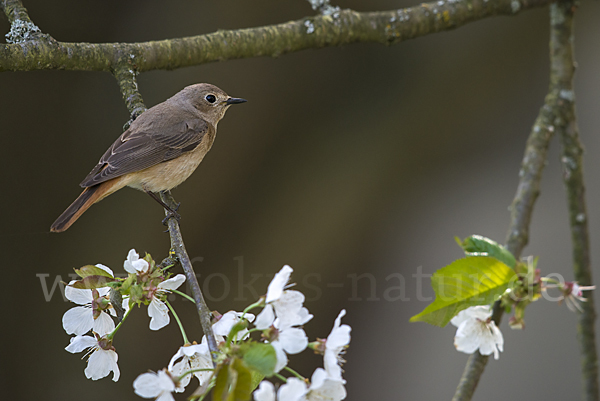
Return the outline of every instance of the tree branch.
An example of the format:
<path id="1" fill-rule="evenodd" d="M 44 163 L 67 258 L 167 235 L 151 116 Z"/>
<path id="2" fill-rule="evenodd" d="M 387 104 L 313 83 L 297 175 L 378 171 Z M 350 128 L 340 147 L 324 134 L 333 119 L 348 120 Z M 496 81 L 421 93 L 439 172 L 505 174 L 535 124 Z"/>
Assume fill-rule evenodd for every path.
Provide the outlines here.
<path id="1" fill-rule="evenodd" d="M 514 199 L 510 207 L 511 217 L 506 242 L 506 248 L 518 259 L 523 249 L 528 242 L 529 227 L 535 201 L 539 195 L 542 172 L 545 166 L 549 144 L 555 130 L 553 126 L 554 114 L 551 105 L 553 101 L 553 96 L 550 92 L 546 97 L 545 104 L 540 111 L 527 141 L 525 152 L 519 174 L 520 179 Z M 487 363 L 489 356 L 484 356 L 475 351 L 469 358 L 452 401 L 467 401 L 471 399 Z M 492 318 L 499 327 L 504 310 L 498 301 L 494 304 Z"/>
<path id="2" fill-rule="evenodd" d="M 130 119 L 125 125 L 124 129 L 127 129 L 130 123 L 142 113 L 146 110 L 142 97 L 138 89 L 137 80 L 137 73 L 131 63 L 132 58 L 124 57 L 117 68 L 113 72 L 114 75 L 119 85 L 123 98 L 130 113 Z"/>
<path id="3" fill-rule="evenodd" d="M 506 241 L 506 247 L 517 259 L 528 242 L 530 222 L 535 201 L 539 195 L 542 172 L 546 162 L 549 143 L 555 131 L 561 130 L 561 124 L 570 135 L 560 134 L 571 141 L 565 147 L 570 153 L 562 158 L 578 163 L 575 169 L 580 173 L 572 175 L 567 187 L 573 186 L 573 192 L 569 191 L 570 211 L 573 233 L 575 269 L 580 271 L 582 283 L 588 284 L 591 280 L 589 272 L 589 254 L 587 234 L 587 222 L 578 222 L 578 216 L 585 216 L 585 205 L 583 201 L 583 179 L 581 175 L 581 151 L 575 126 L 572 82 L 574 69 L 572 55 L 572 20 L 573 4 L 570 0 L 551 5 L 550 64 L 550 80 L 548 93 L 528 139 L 520 173 L 520 179 L 515 197 L 511 205 L 511 219 Z M 586 309 L 580 320 L 580 338 L 582 345 L 584 376 L 586 380 L 586 393 L 593 392 L 597 395 L 597 366 L 593 324 L 595 316 L 592 301 L 584 305 Z M 470 401 L 489 358 L 475 351 L 469 358 L 453 399 L 455 401 Z M 492 317 L 498 326 L 504 311 L 499 302 L 495 302 Z M 559 12 L 570 14 L 561 16 Z"/>
<path id="4" fill-rule="evenodd" d="M 2 0 L 0 3 L 0 7 L 2 8 L 8 19 L 11 24 L 16 20 L 27 21 L 25 22 L 33 23 L 30 19 L 27 11 L 20 0 Z"/>
<path id="5" fill-rule="evenodd" d="M 573 80 L 575 69 L 573 45 L 573 17 L 575 6 L 573 1 L 564 1 L 551 5 L 551 18 L 552 52 L 555 56 L 552 65 L 555 80 L 552 84 L 557 95 L 557 106 L 560 110 L 560 115 L 554 122 L 563 147 L 561 160 L 563 167 L 563 178 L 567 195 L 573 251 L 573 268 L 576 281 L 585 286 L 592 285 L 592 273 L 591 269 L 589 235 L 583 174 L 582 147 L 579 136 L 575 112 L 575 98 L 573 88 Z M 584 400 L 599 400 L 597 351 L 595 340 L 595 324 L 596 315 L 593 298 L 593 292 L 587 294 L 588 302 L 582 303 L 583 313 L 579 314 L 578 337 L 580 345 Z"/>
<path id="6" fill-rule="evenodd" d="M 523 10 L 550 5 L 554 0 L 441 0 L 404 9 L 375 12 L 358 12 L 351 10 L 339 10 L 330 15 L 319 15 L 276 25 L 246 29 L 221 31 L 192 37 L 137 43 L 106 43 L 100 44 L 59 42 L 47 37 L 16 44 L 0 44 L 0 71 L 51 69 L 94 71 L 112 71 L 124 54 L 132 55 L 132 66 L 139 72 L 161 69 L 167 70 L 225 60 L 265 56 L 277 56 L 306 49 L 330 47 L 362 42 L 372 42 L 386 44 L 395 44 L 432 33 L 453 29 L 474 21 L 497 15 L 514 15 Z M 7 4 L 20 3 L 14 0 L 4 0 L 3 9 L 8 12 Z"/>
<path id="7" fill-rule="evenodd" d="M 179 261 L 182 266 L 193 295 L 198 312 L 202 328 L 207 339 L 209 350 L 213 356 L 218 350 L 215 337 L 212 330 L 211 313 L 204 299 L 195 273 L 193 269 L 192 264 L 184 245 L 178 221 L 173 217 L 168 220 L 168 226 L 171 239 L 171 247 L 175 252 Z M 174 210 L 177 208 L 177 204 L 169 191 L 165 192 L 161 192 L 161 199 Z M 169 211 L 165 209 L 165 214 L 169 216 Z"/>

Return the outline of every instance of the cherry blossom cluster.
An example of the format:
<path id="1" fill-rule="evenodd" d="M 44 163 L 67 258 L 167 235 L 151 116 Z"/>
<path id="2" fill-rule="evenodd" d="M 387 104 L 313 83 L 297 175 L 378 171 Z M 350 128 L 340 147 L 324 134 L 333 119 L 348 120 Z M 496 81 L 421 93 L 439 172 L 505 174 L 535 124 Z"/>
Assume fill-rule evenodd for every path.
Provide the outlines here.
<path id="1" fill-rule="evenodd" d="M 185 276 L 181 274 L 171 278 L 169 273 L 158 267 L 149 256 L 141 260 L 133 248 L 124 263 L 124 269 L 129 275 L 127 279 L 121 281 L 115 277 L 111 269 L 101 264 L 87 266 L 75 271 L 81 276 L 82 280 L 72 280 L 65 288 L 65 297 L 80 306 L 72 308 L 63 315 L 63 326 L 67 334 L 74 334 L 65 350 L 75 354 L 89 349 L 88 364 L 84 372 L 87 378 L 97 380 L 107 376 L 113 371 L 113 381 L 118 381 L 120 373 L 117 363 L 118 356 L 113 345 L 113 338 L 120 325 L 116 327 L 113 318 L 118 316 L 118 311 L 125 311 L 125 318 L 134 304 L 147 304 L 151 330 L 158 330 L 167 325 L 170 320 L 165 300 L 167 293 L 178 288 L 185 280 Z M 115 303 L 110 296 L 111 291 L 123 300 L 119 303 Z"/>
<path id="2" fill-rule="evenodd" d="M 65 312 L 62 325 L 67 333 L 74 335 L 66 349 L 73 354 L 87 350 L 88 360 L 84 373 L 88 379 L 97 380 L 113 374 L 113 382 L 119 379 L 118 355 L 113 344 L 114 336 L 135 306 L 147 305 L 151 330 L 158 330 L 170 323 L 169 311 L 174 315 L 182 334 L 183 342 L 164 369 L 139 375 L 133 383 L 135 393 L 144 398 L 153 398 L 161 401 L 174 400 L 173 394 L 183 392 L 195 376 L 199 386 L 188 399 L 202 399 L 213 389 L 213 397 L 227 398 L 228 391 L 234 393 L 238 399 L 249 399 L 253 396 L 255 401 L 296 400 L 341 400 L 346 397 L 345 382 L 342 376 L 342 358 L 350 341 L 350 326 L 341 323 L 345 310 L 340 312 L 328 337 L 310 343 L 303 327 L 314 317 L 304 305 L 305 296 L 300 292 L 290 289 L 289 282 L 293 269 L 286 265 L 274 276 L 265 295 L 241 312 L 230 311 L 222 315 L 213 311 L 213 331 L 219 349 L 212 353 L 205 335 L 199 343 L 189 341 L 182 323 L 167 299 L 167 294 L 173 292 L 192 300 L 189 296 L 177 290 L 185 282 L 185 276 L 180 274 L 174 276 L 164 267 L 156 264 L 148 254 L 143 259 L 132 248 L 123 266 L 128 275 L 124 278 L 117 278 L 111 269 L 101 264 L 85 266 L 76 271 L 82 279 L 71 281 L 65 290 L 66 298 L 79 305 Z M 310 379 L 303 377 L 288 366 L 288 356 L 308 349 L 323 355 L 323 366 L 316 369 Z M 276 379 L 277 385 L 262 379 L 266 377 Z M 254 309 L 262 309 L 257 316 L 249 312 Z M 285 378 L 283 371 L 291 375 Z"/>

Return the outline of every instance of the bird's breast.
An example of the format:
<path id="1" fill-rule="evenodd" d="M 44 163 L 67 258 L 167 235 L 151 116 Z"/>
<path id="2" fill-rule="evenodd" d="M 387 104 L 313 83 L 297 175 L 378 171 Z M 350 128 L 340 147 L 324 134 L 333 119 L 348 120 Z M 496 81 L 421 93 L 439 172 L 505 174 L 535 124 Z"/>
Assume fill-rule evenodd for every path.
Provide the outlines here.
<path id="1" fill-rule="evenodd" d="M 169 190 L 183 183 L 195 170 L 201 162 L 206 154 L 210 149 L 214 140 L 214 135 L 206 135 L 198 146 L 193 150 L 173 159 L 131 174 L 130 180 L 127 185 L 133 188 L 141 190 L 148 190 L 154 192 Z"/>

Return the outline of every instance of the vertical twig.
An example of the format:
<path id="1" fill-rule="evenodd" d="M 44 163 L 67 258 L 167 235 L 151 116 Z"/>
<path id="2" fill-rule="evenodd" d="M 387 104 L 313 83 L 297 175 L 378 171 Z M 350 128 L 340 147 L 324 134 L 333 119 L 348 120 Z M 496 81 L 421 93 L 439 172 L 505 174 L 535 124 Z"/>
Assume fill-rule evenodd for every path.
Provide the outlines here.
<path id="1" fill-rule="evenodd" d="M 20 20 L 28 23 L 32 23 L 29 17 L 26 9 L 20 0 L 0 0 L 0 8 L 2 8 L 8 19 L 11 24 L 16 20 Z"/>
<path id="2" fill-rule="evenodd" d="M 563 164 L 568 160 L 570 176 L 566 182 L 570 207 L 576 277 L 582 284 L 587 285 L 592 281 L 589 266 L 589 247 L 583 190 L 583 179 L 581 171 L 581 153 L 574 116 L 574 96 L 572 86 L 574 68 L 572 48 L 572 26 L 574 6 L 573 1 L 562 1 L 557 4 L 552 4 L 550 12 L 551 27 L 550 36 L 550 81 L 548 93 L 528 139 L 520 173 L 520 180 L 515 197 L 511 206 L 511 218 L 505 246 L 517 259 L 528 241 L 530 223 L 535 201 L 539 194 L 542 171 L 547 158 L 547 150 L 554 131 L 560 131 L 565 150 L 563 154 Z M 579 329 L 582 348 L 585 392 L 588 400 L 598 400 L 597 367 L 594 328 L 595 313 L 592 300 L 584 305 L 585 309 L 580 319 Z M 453 399 L 455 401 L 465 401 L 471 399 L 488 360 L 488 356 L 483 356 L 478 352 L 474 352 L 469 358 Z M 499 325 L 503 312 L 499 302 L 495 302 L 492 319 Z"/>
<path id="3" fill-rule="evenodd" d="M 137 73 L 135 59 L 135 55 L 134 54 L 121 56 L 112 72 L 118 83 L 124 100 L 130 114 L 130 121 L 125 125 L 125 129 L 128 128 L 129 124 L 142 113 L 146 110 L 142 97 L 138 89 L 137 82 Z"/>
<path id="4" fill-rule="evenodd" d="M 510 207 L 511 217 L 506 242 L 506 248 L 518 259 L 528 241 L 529 233 L 529 227 L 535 201 L 539 195 L 542 172 L 545 166 L 549 144 L 555 130 L 552 124 L 554 113 L 549 105 L 553 99 L 550 92 L 546 98 L 546 103 L 540 110 L 527 142 L 519 174 L 520 178 L 516 194 Z M 489 358 L 475 351 L 469 358 L 452 401 L 465 401 L 471 399 Z M 497 301 L 493 309 L 493 319 L 499 326 L 503 313 L 503 309 Z"/>
<path id="5" fill-rule="evenodd" d="M 168 226 L 171 239 L 171 247 L 175 252 L 179 261 L 183 268 L 189 286 L 190 286 L 196 305 L 202 327 L 207 339 L 209 349 L 213 355 L 218 349 L 213 331 L 212 332 L 211 313 L 204 299 L 195 273 L 193 269 L 192 264 L 184 245 L 178 221 L 173 217 L 168 220 Z M 162 201 L 174 210 L 177 208 L 177 204 L 169 191 L 160 194 Z M 165 209 L 165 214 L 169 216 L 169 211 Z"/>
<path id="6" fill-rule="evenodd" d="M 592 284 L 588 222 L 586 209 L 582 154 L 583 150 L 579 136 L 575 112 L 575 97 L 573 89 L 573 80 L 575 69 L 573 45 L 573 16 L 576 5 L 571 1 L 562 1 L 551 6 L 551 30 L 554 58 L 552 66 L 556 80 L 553 84 L 558 95 L 557 105 L 562 112 L 555 122 L 562 146 L 563 179 L 567 195 L 572 243 L 573 267 L 575 278 L 581 285 L 588 286 Z M 592 292 L 587 294 L 588 302 L 583 303 L 583 313 L 579 314 L 578 337 L 580 348 L 584 399 L 590 401 L 599 399 L 597 355 L 594 324 L 596 316 Z"/>

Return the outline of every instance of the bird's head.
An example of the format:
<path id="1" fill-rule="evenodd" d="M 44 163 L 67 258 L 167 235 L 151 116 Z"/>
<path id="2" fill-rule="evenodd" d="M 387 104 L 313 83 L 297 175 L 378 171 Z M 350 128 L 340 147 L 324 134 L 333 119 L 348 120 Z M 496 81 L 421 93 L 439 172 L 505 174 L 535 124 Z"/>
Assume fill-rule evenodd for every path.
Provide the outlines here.
<path id="1" fill-rule="evenodd" d="M 229 105 L 243 103 L 247 100 L 240 98 L 235 98 L 228 95 L 221 89 L 211 84 L 203 83 L 192 85 L 187 87 L 177 95 L 181 95 L 178 100 L 187 102 L 192 106 L 199 111 L 203 119 L 216 126 L 218 122 L 222 119 Z"/>

